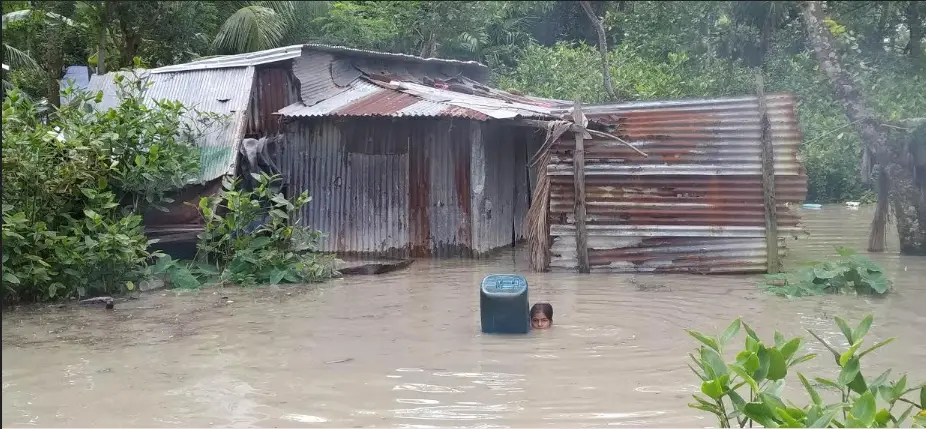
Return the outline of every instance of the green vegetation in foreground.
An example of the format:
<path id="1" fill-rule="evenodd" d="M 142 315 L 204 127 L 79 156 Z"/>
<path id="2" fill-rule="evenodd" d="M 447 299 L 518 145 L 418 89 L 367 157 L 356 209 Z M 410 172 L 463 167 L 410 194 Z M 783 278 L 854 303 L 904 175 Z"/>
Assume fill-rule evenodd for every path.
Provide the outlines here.
<path id="1" fill-rule="evenodd" d="M 303 206 L 312 200 L 305 191 L 291 200 L 273 189 L 280 181 L 280 177 L 262 173 L 253 175 L 256 185 L 253 190 L 242 190 L 242 181 L 225 179 L 222 196 L 202 197 L 197 207 L 205 220 L 205 229 L 199 236 L 196 261 L 184 263 L 172 260 L 169 256 L 162 256 L 154 267 L 154 274 L 165 274 L 173 287 L 194 289 L 205 283 L 219 282 L 246 285 L 317 282 L 336 276 L 333 258 L 317 253 L 317 243 L 322 233 L 298 225 L 295 221 Z"/>
<path id="2" fill-rule="evenodd" d="M 882 295 L 892 291 L 892 284 L 879 265 L 852 249 L 837 246 L 838 259 L 810 263 L 795 272 L 766 275 L 760 286 L 767 291 L 783 297 L 799 297 L 812 295 L 835 294 Z"/>
<path id="3" fill-rule="evenodd" d="M 848 349 L 840 352 L 811 330 L 807 331 L 832 353 L 839 370 L 836 380 L 814 377 L 812 382 L 798 371 L 797 376 L 810 398 L 812 403 L 802 406 L 781 399 L 786 377 L 793 367 L 814 358 L 815 354 L 800 354 L 803 339 L 799 337 L 787 339 L 776 330 L 773 345 L 764 343 L 749 326 L 737 319 L 718 337 L 711 337 L 696 331 L 686 331 L 703 344 L 690 356 L 696 366 L 688 365 L 701 380 L 701 395 L 693 395 L 695 401 L 690 407 L 713 414 L 722 428 L 754 426 L 803 428 L 808 427 L 900 427 L 912 417 L 912 427 L 923 427 L 926 423 L 926 384 L 908 386 L 906 374 L 895 380 L 890 380 L 891 369 L 874 378 L 866 378 L 862 372 L 861 361 L 864 356 L 891 342 L 891 338 L 862 350 L 863 340 L 872 326 L 873 318 L 870 314 L 854 330 L 838 315 L 835 320 L 849 345 Z M 742 327 L 746 332 L 745 349 L 736 354 L 735 362 L 725 363 L 724 349 L 737 335 Z M 826 403 L 818 390 L 818 386 L 840 395 L 837 402 Z"/>

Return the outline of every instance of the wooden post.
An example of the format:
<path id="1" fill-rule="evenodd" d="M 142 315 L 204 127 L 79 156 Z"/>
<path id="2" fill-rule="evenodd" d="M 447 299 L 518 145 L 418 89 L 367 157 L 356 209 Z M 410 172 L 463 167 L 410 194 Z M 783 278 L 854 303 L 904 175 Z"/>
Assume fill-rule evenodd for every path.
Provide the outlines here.
<path id="1" fill-rule="evenodd" d="M 574 205 L 574 211 L 576 226 L 576 243 L 578 270 L 581 273 L 590 273 L 588 253 L 586 222 L 585 164 L 584 139 L 584 132 L 575 132 L 574 169 L 575 200 Z M 584 125 L 584 116 L 581 110 L 581 104 L 576 100 L 573 115 L 573 121 L 580 126 Z"/>
<path id="2" fill-rule="evenodd" d="M 768 116 L 765 96 L 763 75 L 758 72 L 756 79 L 758 107 L 761 132 L 761 146 L 762 180 L 766 229 L 767 273 L 772 274 L 778 273 L 780 269 L 778 241 L 778 232 L 777 211 L 774 163 L 774 151 L 771 136 L 771 124 Z"/>

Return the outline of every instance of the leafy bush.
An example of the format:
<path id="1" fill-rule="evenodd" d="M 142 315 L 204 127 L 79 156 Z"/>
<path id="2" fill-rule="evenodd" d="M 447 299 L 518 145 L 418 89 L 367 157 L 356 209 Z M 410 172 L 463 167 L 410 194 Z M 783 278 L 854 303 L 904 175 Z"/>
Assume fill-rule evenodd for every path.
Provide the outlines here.
<path id="1" fill-rule="evenodd" d="M 831 389 L 839 394 L 839 402 L 826 403 L 814 385 L 800 372 L 797 376 L 810 397 L 811 403 L 802 407 L 780 399 L 787 375 L 794 366 L 815 358 L 814 354 L 801 355 L 802 338 L 787 339 L 779 332 L 775 332 L 773 345 L 764 343 L 749 326 L 737 319 L 717 338 L 694 331 L 686 331 L 703 344 L 690 356 L 696 366 L 689 366 L 701 380 L 701 395 L 693 395 L 695 402 L 688 406 L 713 414 L 721 427 L 752 427 L 753 423 L 769 427 L 901 427 L 914 412 L 913 423 L 920 426 L 926 424 L 926 412 L 922 409 L 926 401 L 926 384 L 908 388 L 906 375 L 895 381 L 889 381 L 891 369 L 873 379 L 864 377 L 860 360 L 866 355 L 891 342 L 893 337 L 861 351 L 864 338 L 872 325 L 873 317 L 869 315 L 854 330 L 839 316 L 835 320 L 849 344 L 849 348 L 841 353 L 813 332 L 808 331 L 832 353 L 839 368 L 839 374 L 836 380 L 814 377 L 815 384 Z M 745 349 L 737 353 L 734 363 L 724 361 L 724 348 L 737 336 L 741 327 L 746 331 Z M 905 396 L 919 390 L 919 404 Z M 909 405 L 902 413 L 896 414 L 893 408 L 897 405 Z"/>
<path id="2" fill-rule="evenodd" d="M 262 173 L 253 175 L 257 186 L 252 190 L 240 190 L 240 180 L 224 180 L 222 196 L 203 197 L 199 203 L 199 209 L 205 220 L 205 229 L 199 236 L 198 259 L 213 264 L 221 275 L 222 280 L 245 285 L 311 282 L 329 278 L 335 275 L 332 264 L 317 252 L 317 242 L 322 233 L 298 225 L 297 217 L 302 207 L 311 199 L 305 191 L 291 201 L 273 188 L 281 178 Z"/>
<path id="3" fill-rule="evenodd" d="M 797 297 L 830 293 L 837 294 L 882 295 L 888 293 L 892 287 L 892 283 L 883 272 L 882 268 L 865 256 L 858 254 L 855 250 L 837 246 L 838 259 L 819 262 L 814 262 L 803 268 L 794 272 L 766 275 L 762 287 L 766 290 L 780 296 L 791 297 Z"/>
<path id="4" fill-rule="evenodd" d="M 139 213 L 146 203 L 164 202 L 163 193 L 184 185 L 199 175 L 199 155 L 192 143 L 198 121 L 186 122 L 182 119 L 190 111 L 176 102 L 159 102 L 150 108 L 141 102 L 142 81 L 119 78 L 121 102 L 114 108 L 103 111 L 91 108 L 102 96 L 68 88 L 61 93 L 71 101 L 59 108 L 50 107 L 45 101 L 33 101 L 18 89 L 9 90 L 3 102 L 3 190 L 3 303 L 38 301 L 112 293 L 134 288 L 134 283 L 147 276 L 146 262 L 150 255 Z"/>

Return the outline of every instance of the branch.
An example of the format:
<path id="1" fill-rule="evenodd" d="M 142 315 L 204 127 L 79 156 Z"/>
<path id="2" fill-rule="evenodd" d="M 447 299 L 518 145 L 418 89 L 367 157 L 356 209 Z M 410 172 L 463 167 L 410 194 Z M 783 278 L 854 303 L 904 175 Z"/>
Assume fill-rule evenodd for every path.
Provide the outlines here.
<path id="1" fill-rule="evenodd" d="M 611 79 L 606 35 L 602 20 L 597 17 L 588 1 L 579 1 L 579 3 L 592 23 L 598 35 L 598 41 L 602 64 L 602 71 L 605 89 L 611 101 L 617 100 L 612 84 Z"/>

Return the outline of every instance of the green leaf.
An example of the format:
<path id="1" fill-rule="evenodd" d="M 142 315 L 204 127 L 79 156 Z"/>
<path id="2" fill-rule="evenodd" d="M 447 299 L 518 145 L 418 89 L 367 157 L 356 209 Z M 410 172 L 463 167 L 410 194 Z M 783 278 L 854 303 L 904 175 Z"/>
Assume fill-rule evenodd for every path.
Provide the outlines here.
<path id="1" fill-rule="evenodd" d="M 742 323 L 742 325 L 748 336 L 757 342 L 761 342 L 758 336 L 753 329 L 750 328 L 746 323 Z"/>
<path id="2" fill-rule="evenodd" d="M 854 344 L 855 342 L 851 328 L 848 325 L 845 320 L 838 316 L 835 316 L 834 318 L 838 326 L 847 340 L 849 344 Z"/>
<path id="3" fill-rule="evenodd" d="M 758 392 L 759 388 L 757 383 L 747 371 L 740 365 L 735 364 L 729 366 L 730 370 L 741 378 L 750 386 L 753 392 Z"/>
<path id="4" fill-rule="evenodd" d="M 875 416 L 874 420 L 879 427 L 885 427 L 892 420 L 892 416 L 890 412 L 886 409 L 881 408 L 883 409 L 879 410 Z"/>
<path id="5" fill-rule="evenodd" d="M 861 345 L 861 340 L 850 346 L 850 347 L 847 351 L 841 354 L 839 360 L 839 365 L 844 366 L 848 361 L 850 359 L 854 356 L 858 349 Z"/>
<path id="6" fill-rule="evenodd" d="M 859 325 L 853 333 L 854 341 L 861 344 L 861 340 L 865 337 L 869 331 L 872 325 L 873 321 L 873 315 L 869 314 L 861 321 Z"/>
<path id="7" fill-rule="evenodd" d="M 134 282 L 130 281 L 128 281 L 127 280 L 126 285 L 127 290 L 132 291 L 135 289 L 135 285 Z"/>
<path id="8" fill-rule="evenodd" d="M 282 280 L 286 273 L 286 270 L 275 269 L 271 271 L 270 278 L 270 284 L 273 285 L 279 284 L 281 280 Z"/>
<path id="9" fill-rule="evenodd" d="M 785 343 L 781 348 L 781 353 L 785 360 L 790 360 L 800 347 L 802 342 L 801 338 L 797 337 Z"/>
<path id="10" fill-rule="evenodd" d="M 758 352 L 756 353 L 760 363 L 759 367 L 751 376 L 758 382 L 765 380 L 769 371 L 770 363 L 770 359 L 768 351 L 764 346 L 760 344 Z"/>
<path id="11" fill-rule="evenodd" d="M 720 338 L 720 345 L 725 345 L 729 344 L 732 339 L 737 335 L 740 329 L 741 323 L 741 319 L 737 318 L 728 326 L 722 334 Z"/>
<path id="12" fill-rule="evenodd" d="M 787 365 L 785 359 L 782 354 L 778 349 L 773 347 L 768 349 L 769 363 L 768 374 L 767 372 L 766 378 L 770 380 L 779 380 L 784 378 L 787 374 Z"/>
<path id="13" fill-rule="evenodd" d="M 874 345 L 863 351 L 859 354 L 859 358 L 863 357 L 869 353 L 870 353 L 892 342 L 895 338 L 892 337 L 885 340 Z"/>
<path id="14" fill-rule="evenodd" d="M 797 365 L 797 364 L 806 362 L 813 359 L 813 358 L 817 357 L 816 353 L 811 353 L 800 357 L 796 359 L 794 359 L 794 362 L 791 362 L 791 366 Z"/>
<path id="15" fill-rule="evenodd" d="M 814 380 L 819 383 L 836 390 L 841 391 L 844 387 L 833 381 L 823 378 L 819 377 L 815 377 Z"/>
<path id="16" fill-rule="evenodd" d="M 858 357 L 855 357 L 851 359 L 843 366 L 837 379 L 840 385 L 847 386 L 856 378 L 860 372 L 860 365 Z"/>
<path id="17" fill-rule="evenodd" d="M 252 250 L 256 250 L 261 249 L 265 247 L 274 240 L 270 237 L 262 236 L 254 238 L 248 245 L 246 249 Z"/>
<path id="18" fill-rule="evenodd" d="M 722 357 L 713 349 L 703 346 L 700 348 L 701 352 L 701 359 L 706 365 L 707 375 L 714 378 L 717 378 L 728 373 L 726 364 L 724 362 Z"/>
<path id="19" fill-rule="evenodd" d="M 780 426 L 775 421 L 772 413 L 765 403 L 759 402 L 751 402 L 744 405 L 742 411 L 747 417 L 767 428 L 775 428 Z"/>
<path id="20" fill-rule="evenodd" d="M 758 357 L 755 352 L 743 351 L 737 357 L 737 362 L 741 364 L 744 370 L 751 374 L 756 373 L 754 372 L 760 368 L 760 362 Z"/>
<path id="21" fill-rule="evenodd" d="M 911 406 L 906 409 L 902 414 L 895 419 L 893 419 L 895 424 L 894 428 L 895 427 L 901 427 L 902 423 L 904 423 L 909 416 L 915 408 L 912 404 Z"/>
<path id="22" fill-rule="evenodd" d="M 850 415 L 858 419 L 862 426 L 855 426 L 857 427 L 869 427 L 874 421 L 876 413 L 876 402 L 874 397 L 871 392 L 866 392 L 856 399 L 852 407 L 849 411 Z"/>
<path id="23" fill-rule="evenodd" d="M 883 373 L 868 385 L 870 389 L 876 389 L 883 385 L 887 380 L 892 370 L 889 369 Z"/>
<path id="24" fill-rule="evenodd" d="M 805 389 L 811 397 L 812 400 L 815 405 L 822 406 L 823 404 L 822 399 L 817 391 L 811 385 L 807 379 L 800 373 L 797 373 L 798 376 Z"/>
<path id="25" fill-rule="evenodd" d="M 692 330 L 686 330 L 687 333 L 702 343 L 706 345 L 712 349 L 716 351 L 720 351 L 717 341 L 712 338 L 699 332 Z"/>
<path id="26" fill-rule="evenodd" d="M 11 273 L 8 273 L 3 275 L 3 280 L 6 282 L 13 284 L 20 284 L 20 279 L 15 275 Z"/>
<path id="27" fill-rule="evenodd" d="M 903 394 L 906 386 L 907 378 L 906 374 L 901 377 L 893 387 L 894 397 L 899 399 Z M 919 405 L 924 405 L 923 403 Z"/>
<path id="28" fill-rule="evenodd" d="M 716 400 L 720 399 L 723 395 L 723 387 L 718 379 L 702 382 L 701 388 L 701 392 L 703 393 L 712 399 Z"/>
<path id="29" fill-rule="evenodd" d="M 282 219 L 289 219 L 289 216 L 284 211 L 277 209 L 272 209 L 274 210 L 270 210 L 270 214 L 275 217 Z"/>
<path id="30" fill-rule="evenodd" d="M 810 423 L 807 427 L 812 428 L 823 428 L 828 427 L 833 419 L 840 410 L 835 408 L 831 408 L 823 411 L 821 416 L 817 420 Z"/>

